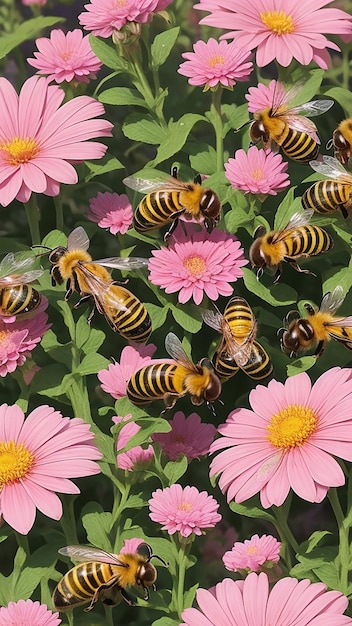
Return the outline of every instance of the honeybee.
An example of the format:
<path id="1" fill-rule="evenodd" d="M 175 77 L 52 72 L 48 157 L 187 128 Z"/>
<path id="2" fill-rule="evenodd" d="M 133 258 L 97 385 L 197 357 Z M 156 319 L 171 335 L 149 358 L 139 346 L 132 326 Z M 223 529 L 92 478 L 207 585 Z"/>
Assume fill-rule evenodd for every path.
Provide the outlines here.
<path id="1" fill-rule="evenodd" d="M 351 157 L 352 147 L 352 118 L 348 118 L 343 120 L 342 120 L 333 133 L 333 137 L 327 144 L 327 149 L 330 149 L 332 145 L 334 148 L 335 157 L 343 164 L 346 165 Z"/>
<path id="2" fill-rule="evenodd" d="M 300 318 L 298 311 L 289 313 L 284 320 L 288 326 L 284 331 L 281 338 L 281 346 L 284 351 L 289 353 L 290 357 L 296 356 L 300 352 L 308 349 L 315 345 L 316 347 L 314 354 L 317 358 L 323 353 L 326 343 L 332 338 L 342 343 L 347 349 L 352 350 L 352 316 L 344 317 L 338 317 L 334 315 L 343 302 L 344 298 L 343 290 L 341 286 L 337 286 L 334 290 L 324 295 L 321 304 L 320 309 L 316 309 L 309 303 L 305 303 L 304 307 L 307 312 L 307 318 Z M 289 321 L 292 313 L 297 313 L 298 317 Z"/>
<path id="3" fill-rule="evenodd" d="M 200 405 L 205 401 L 208 407 L 212 408 L 212 404 L 219 396 L 221 392 L 221 383 L 214 371 L 213 365 L 209 359 L 202 359 L 198 364 L 194 364 L 186 354 L 178 337 L 172 333 L 168 333 L 165 342 L 165 348 L 174 361 L 163 361 L 143 367 L 134 373 L 127 383 L 127 397 L 137 406 L 145 405 L 157 399 L 163 399 L 165 406 L 163 413 L 174 406 L 178 398 L 189 394 L 194 405 Z"/>
<path id="4" fill-rule="evenodd" d="M 170 223 L 169 229 L 164 236 L 164 240 L 168 239 L 176 227 L 179 216 L 184 215 L 187 220 L 193 218 L 200 221 L 203 217 L 206 230 L 210 233 L 219 222 L 221 205 L 220 201 L 216 193 L 211 189 L 202 187 L 200 174 L 192 181 L 184 182 L 177 179 L 177 168 L 173 168 L 171 177 L 167 180 L 147 180 L 139 178 L 128 177 L 123 180 L 124 184 L 132 189 L 147 194 L 137 206 L 133 219 L 133 226 L 137 232 L 145 232 L 157 229 Z"/>
<path id="5" fill-rule="evenodd" d="M 213 359 L 215 373 L 222 379 L 227 379 L 233 376 L 241 369 L 252 379 L 259 380 L 266 378 L 272 373 L 273 368 L 269 356 L 261 345 L 256 341 L 257 323 L 254 314 L 247 301 L 243 297 L 235 296 L 227 303 L 223 315 L 218 311 L 214 312 L 209 310 L 202 313 L 202 317 L 208 325 L 222 333 L 222 337 Z"/>
<path id="6" fill-rule="evenodd" d="M 151 319 L 143 303 L 127 289 L 114 281 L 106 267 L 122 269 L 136 269 L 147 265 L 147 259 L 135 257 L 125 258 L 107 258 L 94 261 L 87 251 L 89 246 L 89 239 L 83 227 L 76 227 L 68 237 L 67 247 L 60 246 L 52 249 L 49 255 L 49 260 L 52 265 L 51 274 L 53 287 L 66 281 L 67 287 L 65 300 L 69 299 L 73 292 L 78 292 L 81 297 L 75 308 L 83 302 L 93 299 L 95 306 L 99 313 L 103 314 L 112 329 L 130 341 L 139 342 L 146 342 L 151 332 Z M 94 311 L 94 307 L 88 319 L 90 323 Z"/>
<path id="7" fill-rule="evenodd" d="M 135 553 L 112 554 L 99 549 L 77 545 L 72 545 L 59 549 L 59 553 L 81 562 L 66 573 L 58 584 L 54 591 L 52 601 L 56 610 L 63 612 L 90 603 L 83 611 L 91 611 L 99 599 L 106 605 L 115 605 L 122 599 L 131 606 L 135 604 L 134 600 L 129 596 L 128 591 L 131 586 L 141 587 L 145 601 L 149 599 L 149 588 L 155 589 L 155 583 L 157 576 L 156 568 L 150 562 L 152 558 L 158 559 L 167 567 L 167 563 L 160 557 L 152 553 L 151 547 L 146 543 L 141 543 Z"/>
<path id="8" fill-rule="evenodd" d="M 22 315 L 30 312 L 39 306 L 41 299 L 41 293 L 39 292 L 29 284 L 41 276 L 44 270 L 38 269 L 32 269 L 36 259 L 33 257 L 21 258 L 18 254 L 8 253 L 2 260 L 0 264 L 0 316 Z"/>
<path id="9" fill-rule="evenodd" d="M 308 188 L 304 193 L 302 197 L 302 204 L 305 209 L 312 208 L 315 212 L 322 213 L 328 213 L 340 209 L 344 218 L 348 217 L 348 210 L 352 204 L 352 175 L 347 172 L 338 160 L 331 156 L 323 155 L 323 161 L 311 161 L 310 165 L 315 171 L 328 177 L 328 179 L 318 181 Z"/>
<path id="10" fill-rule="evenodd" d="M 317 134 L 317 127 L 309 118 L 322 114 L 329 110 L 333 104 L 333 100 L 317 100 L 296 106 L 291 106 L 292 102 L 301 89 L 299 85 L 285 92 L 281 83 L 277 83 L 277 93 L 274 95 L 272 105 L 253 114 L 254 119 L 250 127 L 250 137 L 252 144 L 256 144 L 260 141 L 265 149 L 270 148 L 272 143 L 280 147 L 283 153 L 292 160 L 304 163 L 316 158 L 319 152 L 320 139 Z"/>
<path id="11" fill-rule="evenodd" d="M 259 226 L 256 230 L 254 234 L 255 239 L 250 248 L 249 255 L 252 268 L 257 270 L 257 280 L 261 277 L 265 268 L 270 268 L 271 271 L 275 272 L 275 284 L 280 278 L 282 261 L 288 262 L 296 271 L 314 275 L 311 271 L 301 268 L 295 261 L 300 258 L 314 256 L 326 252 L 332 248 L 334 243 L 329 233 L 317 226 L 307 224 L 313 215 L 313 210 L 309 209 L 301 213 L 295 213 L 284 228 L 277 230 L 266 232 L 264 226 Z"/>

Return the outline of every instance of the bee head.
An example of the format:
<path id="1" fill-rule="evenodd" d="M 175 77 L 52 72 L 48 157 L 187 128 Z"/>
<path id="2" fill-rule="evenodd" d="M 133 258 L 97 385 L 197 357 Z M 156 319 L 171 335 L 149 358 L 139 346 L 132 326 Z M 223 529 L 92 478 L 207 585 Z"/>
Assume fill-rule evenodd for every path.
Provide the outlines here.
<path id="1" fill-rule="evenodd" d="M 67 253 L 67 248 L 66 248 L 62 246 L 58 246 L 51 251 L 48 258 L 49 258 L 49 262 L 53 264 L 53 265 L 57 263 L 62 256 L 66 253 Z"/>
<path id="2" fill-rule="evenodd" d="M 250 138 L 253 144 L 260 142 L 258 141 L 262 141 L 266 144 L 269 140 L 269 135 L 266 130 L 262 120 L 258 119 L 259 120 L 254 120 L 250 128 Z"/>

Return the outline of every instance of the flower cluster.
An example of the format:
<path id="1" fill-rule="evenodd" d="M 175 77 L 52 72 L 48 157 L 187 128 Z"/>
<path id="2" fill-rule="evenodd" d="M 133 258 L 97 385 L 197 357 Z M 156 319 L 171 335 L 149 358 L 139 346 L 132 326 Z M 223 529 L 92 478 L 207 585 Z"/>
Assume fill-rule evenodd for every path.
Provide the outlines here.
<path id="1" fill-rule="evenodd" d="M 98 192 L 97 196 L 90 199 L 89 204 L 89 211 L 87 215 L 88 219 L 99 224 L 99 228 L 108 229 L 114 235 L 118 233 L 125 234 L 131 225 L 133 215 L 132 206 L 127 195 L 108 192 L 103 193 Z"/>

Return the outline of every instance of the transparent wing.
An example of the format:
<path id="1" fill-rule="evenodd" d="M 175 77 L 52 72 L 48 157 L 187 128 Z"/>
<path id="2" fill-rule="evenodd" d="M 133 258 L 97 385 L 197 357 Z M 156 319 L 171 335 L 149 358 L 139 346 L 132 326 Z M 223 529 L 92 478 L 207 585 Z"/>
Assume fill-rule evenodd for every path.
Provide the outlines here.
<path id="1" fill-rule="evenodd" d="M 77 562 L 93 561 L 105 563 L 110 563 L 116 565 L 120 565 L 126 568 L 126 565 L 118 559 L 118 555 L 115 555 L 96 548 L 85 546 L 75 545 L 71 545 L 59 549 L 58 552 L 64 556 L 68 556 L 74 560 L 79 561 Z"/>
<path id="2" fill-rule="evenodd" d="M 312 160 L 309 163 L 313 170 L 331 179 L 338 179 L 342 182 L 352 185 L 352 175 L 348 173 L 340 162 L 335 158 L 327 155 L 323 155 L 323 161 Z"/>
<path id="3" fill-rule="evenodd" d="M 205 310 L 201 312 L 201 314 L 202 318 L 205 323 L 212 328 L 218 331 L 218 332 L 222 332 L 222 326 L 224 321 L 224 317 L 223 316 L 219 311 Z"/>
<path id="4" fill-rule="evenodd" d="M 2 260 L 0 264 L 0 287 L 7 287 L 30 283 L 38 278 L 43 274 L 44 270 L 40 269 L 35 270 L 31 270 L 36 261 L 36 257 L 33 256 L 21 258 L 19 254 L 8 253 Z"/>
<path id="5" fill-rule="evenodd" d="M 349 317 L 337 318 L 327 324 L 326 328 L 335 327 L 352 327 L 352 316 L 347 316 Z M 346 341 L 350 338 L 346 337 L 345 338 L 340 335 L 336 337 L 340 340 L 346 340 Z"/>
<path id="6" fill-rule="evenodd" d="M 275 237 L 273 237 L 273 242 L 279 241 L 283 239 L 288 235 L 288 231 L 294 230 L 300 227 L 307 225 L 312 217 L 314 213 L 314 209 L 306 209 L 301 213 L 298 212 L 293 214 L 290 219 L 286 226 L 278 230 Z"/>
<path id="7" fill-rule="evenodd" d="M 182 346 L 181 342 L 175 334 L 170 332 L 166 337 L 165 342 L 165 346 L 168 353 L 173 359 L 177 361 L 182 365 L 187 368 L 194 371 L 198 371 L 193 362 L 189 358 Z"/>
<path id="8" fill-rule="evenodd" d="M 342 286 L 339 285 L 334 288 L 333 292 L 329 292 L 323 296 L 322 303 L 321 301 L 320 311 L 329 313 L 334 314 L 342 304 L 345 298 L 345 295 Z"/>
<path id="9" fill-rule="evenodd" d="M 69 234 L 67 246 L 68 250 L 79 249 L 85 251 L 87 251 L 89 247 L 90 241 L 86 232 L 83 227 L 80 226 L 76 228 Z"/>
<path id="10" fill-rule="evenodd" d="M 94 263 L 107 267 L 115 269 L 126 270 L 131 270 L 146 267 L 148 266 L 149 259 L 140 257 L 127 257 L 123 258 L 119 257 L 112 257 L 110 258 L 106 258 L 95 260 L 94 259 Z"/>
<path id="11" fill-rule="evenodd" d="M 122 181 L 126 186 L 134 190 L 139 192 L 148 194 L 153 192 L 162 190 L 171 192 L 174 191 L 181 191 L 185 189 L 189 183 L 186 183 L 175 178 L 170 177 L 166 179 L 160 179 L 148 180 L 136 177 L 127 177 Z"/>
<path id="12" fill-rule="evenodd" d="M 109 282 L 99 277 L 93 272 L 83 263 L 79 263 L 79 268 L 83 275 L 89 290 L 89 293 L 100 303 L 104 306 L 108 305 L 116 308 L 122 311 L 128 311 L 128 308 L 123 303 L 123 298 L 121 294 L 123 293 L 123 288 L 118 285 L 114 285 L 113 279 Z"/>
<path id="13" fill-rule="evenodd" d="M 299 116 L 312 117 L 320 115 L 326 112 L 333 106 L 334 102 L 331 100 L 315 100 L 293 107 L 289 108 L 285 113 L 286 116 Z"/>

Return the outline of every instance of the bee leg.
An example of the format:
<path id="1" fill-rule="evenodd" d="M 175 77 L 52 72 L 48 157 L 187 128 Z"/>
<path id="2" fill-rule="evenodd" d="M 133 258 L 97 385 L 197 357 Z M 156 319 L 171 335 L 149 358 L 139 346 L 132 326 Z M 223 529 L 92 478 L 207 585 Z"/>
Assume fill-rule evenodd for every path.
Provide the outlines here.
<path id="1" fill-rule="evenodd" d="M 120 592 L 123 599 L 129 606 L 135 606 L 135 602 L 134 601 L 127 593 L 125 589 L 120 589 Z"/>
<path id="2" fill-rule="evenodd" d="M 274 284 L 278 283 L 281 277 L 282 271 L 280 266 L 279 265 L 276 271 L 273 283 Z"/>
<path id="3" fill-rule="evenodd" d="M 89 294 L 82 296 L 79 301 L 75 304 L 73 308 L 76 309 L 84 303 L 88 301 L 90 301 L 92 296 Z"/>
<path id="4" fill-rule="evenodd" d="M 325 347 L 325 341 L 321 340 L 318 344 L 315 352 L 314 355 L 318 358 L 323 354 Z"/>
<path id="5" fill-rule="evenodd" d="M 202 179 L 200 174 L 198 173 L 194 178 L 194 183 L 202 184 Z"/>
<path id="6" fill-rule="evenodd" d="M 175 396 L 170 394 L 165 394 L 164 399 L 165 408 L 161 411 L 160 416 L 163 415 L 171 409 L 173 408 L 179 396 Z"/>
<path id="7" fill-rule="evenodd" d="M 340 204 L 340 209 L 342 214 L 345 220 L 346 219 L 348 218 L 348 212 L 345 204 L 342 204 L 341 206 Z M 350 204 L 348 203 L 347 203 L 346 204 Z"/>
<path id="8" fill-rule="evenodd" d="M 295 261 L 287 259 L 284 260 L 287 260 L 290 265 L 298 272 L 302 273 L 309 274 L 316 277 L 316 274 L 307 269 L 302 269 Z"/>

